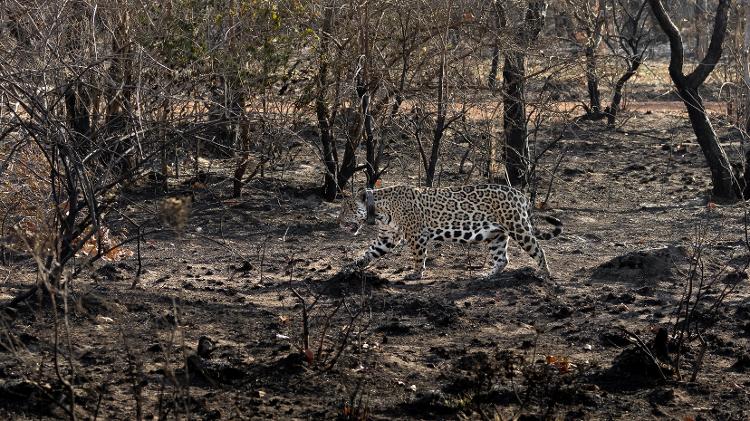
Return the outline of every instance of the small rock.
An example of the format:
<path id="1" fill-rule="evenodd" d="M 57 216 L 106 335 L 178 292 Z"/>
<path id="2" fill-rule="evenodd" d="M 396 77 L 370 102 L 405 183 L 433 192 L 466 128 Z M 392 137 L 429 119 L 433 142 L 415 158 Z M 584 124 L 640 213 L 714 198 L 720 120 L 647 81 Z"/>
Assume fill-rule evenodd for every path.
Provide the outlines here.
<path id="1" fill-rule="evenodd" d="M 211 354 L 214 350 L 215 346 L 212 340 L 206 336 L 201 336 L 199 339 L 197 349 L 197 354 L 202 358 L 209 358 Z"/>
<path id="2" fill-rule="evenodd" d="M 163 316 L 163 321 L 170 325 L 175 326 L 177 325 L 177 322 L 175 316 L 172 314 L 165 314 L 167 315 Z"/>
<path id="3" fill-rule="evenodd" d="M 572 315 L 573 311 L 570 306 L 565 305 L 561 305 L 552 313 L 552 317 L 556 319 L 561 319 L 566 318 Z"/>
<path id="4" fill-rule="evenodd" d="M 148 353 L 149 352 L 162 352 L 163 350 L 163 348 L 161 344 L 159 343 L 155 343 L 151 345 L 147 348 Z"/>
<path id="5" fill-rule="evenodd" d="M 625 171 L 629 171 L 627 172 L 634 171 L 643 171 L 647 170 L 647 167 L 641 164 L 632 164 L 627 166 L 622 170 Z"/>
<path id="6" fill-rule="evenodd" d="M 653 295 L 653 288 L 652 288 L 648 286 L 644 286 L 635 290 L 636 293 L 640 295 L 646 296 L 650 296 Z"/>
<path id="7" fill-rule="evenodd" d="M 613 308 L 617 312 L 625 312 L 629 311 L 629 307 L 626 304 L 622 303 L 623 304 L 619 304 Z"/>
<path id="8" fill-rule="evenodd" d="M 576 168 L 566 167 L 568 168 L 563 168 L 562 173 L 563 175 L 568 176 L 574 176 L 581 175 L 586 173 L 586 170 L 580 168 Z"/>
<path id="9" fill-rule="evenodd" d="M 737 360 L 731 367 L 734 371 L 741 372 L 746 372 L 750 370 L 750 353 L 745 352 L 740 354 L 737 358 Z"/>
<path id="10" fill-rule="evenodd" d="M 222 419 L 222 415 L 220 411 L 218 409 L 214 409 L 209 411 L 204 415 L 202 419 L 207 421 L 218 420 Z M 200 228 L 197 229 L 200 230 Z"/>
<path id="11" fill-rule="evenodd" d="M 668 388 L 663 388 L 661 389 L 657 389 L 649 394 L 649 401 L 655 404 L 665 405 L 671 402 L 675 399 L 675 393 L 674 389 Z"/>
<path id="12" fill-rule="evenodd" d="M 610 302 L 616 304 L 631 304 L 636 301 L 636 296 L 631 293 L 623 293 L 619 295 L 615 295 L 615 294 L 610 292 L 605 296 L 605 301 Z"/>

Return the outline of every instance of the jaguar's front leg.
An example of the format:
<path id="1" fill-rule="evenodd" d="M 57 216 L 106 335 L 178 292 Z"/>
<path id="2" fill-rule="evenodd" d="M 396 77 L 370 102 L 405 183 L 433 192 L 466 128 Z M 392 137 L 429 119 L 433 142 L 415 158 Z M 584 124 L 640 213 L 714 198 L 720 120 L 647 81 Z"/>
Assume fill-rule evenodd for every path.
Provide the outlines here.
<path id="1" fill-rule="evenodd" d="M 363 256 L 357 259 L 351 266 L 358 268 L 363 268 L 370 264 L 373 261 L 381 257 L 391 251 L 396 245 L 392 235 L 389 234 L 385 235 L 381 235 L 372 243 Z"/>
<path id="2" fill-rule="evenodd" d="M 425 264 L 427 243 L 427 237 L 421 237 L 415 241 L 408 241 L 413 257 L 414 267 L 414 271 L 405 277 L 406 280 L 414 280 L 421 279 L 425 268 Z"/>

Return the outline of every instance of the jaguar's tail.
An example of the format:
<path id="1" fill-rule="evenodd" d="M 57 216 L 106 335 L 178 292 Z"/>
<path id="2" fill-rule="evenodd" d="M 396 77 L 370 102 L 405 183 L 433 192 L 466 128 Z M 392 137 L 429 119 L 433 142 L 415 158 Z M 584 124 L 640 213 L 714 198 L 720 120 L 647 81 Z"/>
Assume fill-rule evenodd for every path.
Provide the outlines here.
<path id="1" fill-rule="evenodd" d="M 550 216 L 543 217 L 546 221 L 554 226 L 554 229 L 550 232 L 542 233 L 538 228 L 534 227 L 534 234 L 537 239 L 548 240 L 558 236 L 562 233 L 562 222 L 558 219 Z"/>

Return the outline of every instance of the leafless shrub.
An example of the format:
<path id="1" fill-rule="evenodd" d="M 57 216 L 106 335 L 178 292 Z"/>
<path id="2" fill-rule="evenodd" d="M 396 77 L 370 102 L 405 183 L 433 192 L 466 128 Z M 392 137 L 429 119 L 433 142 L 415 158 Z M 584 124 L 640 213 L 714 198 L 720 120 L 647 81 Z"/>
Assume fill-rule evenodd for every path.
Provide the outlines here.
<path id="1" fill-rule="evenodd" d="M 704 338 L 705 334 L 720 318 L 728 300 L 743 282 L 747 281 L 747 270 L 750 265 L 750 259 L 741 267 L 734 267 L 727 264 L 707 264 L 707 256 L 711 246 L 717 241 L 709 226 L 709 222 L 712 217 L 712 211 L 710 203 L 706 215 L 696 227 L 690 257 L 690 267 L 684 275 L 684 287 L 682 295 L 675 311 L 672 326 L 673 343 L 667 345 L 674 356 L 671 361 L 677 377 L 681 379 L 686 357 L 693 345 L 698 342 L 698 352 L 692 356 L 690 363 L 690 381 L 694 383 L 703 366 L 703 361 L 708 344 Z M 747 240 L 747 220 L 744 233 L 746 237 L 743 241 L 743 249 L 750 252 L 750 244 Z"/>
<path id="2" fill-rule="evenodd" d="M 298 300 L 301 313 L 301 324 L 300 341 L 294 344 L 309 366 L 323 370 L 331 370 L 342 356 L 348 347 L 352 346 L 352 339 L 361 339 L 362 335 L 369 329 L 369 318 L 365 316 L 369 305 L 364 295 L 354 300 L 341 298 L 331 302 L 321 295 L 313 296 L 310 303 L 296 290 L 292 287 L 291 291 Z"/>
<path id="3" fill-rule="evenodd" d="M 364 387 L 365 382 L 361 379 L 357 381 L 353 390 L 340 404 L 337 416 L 337 421 L 365 421 L 370 419 L 370 410 L 367 396 Z"/>

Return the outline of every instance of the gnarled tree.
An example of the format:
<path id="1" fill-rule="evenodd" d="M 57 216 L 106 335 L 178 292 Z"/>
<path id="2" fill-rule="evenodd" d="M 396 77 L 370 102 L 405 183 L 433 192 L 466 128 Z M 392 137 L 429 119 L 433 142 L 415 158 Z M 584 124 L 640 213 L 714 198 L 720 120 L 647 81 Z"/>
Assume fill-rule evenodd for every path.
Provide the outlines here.
<path id="1" fill-rule="evenodd" d="M 606 43 L 612 52 L 620 55 L 625 62 L 626 68 L 615 83 L 613 90 L 611 103 L 604 111 L 609 126 L 614 126 L 623 96 L 623 90 L 625 85 L 636 73 L 643 62 L 646 53 L 653 40 L 650 29 L 646 24 L 647 20 L 645 10 L 646 0 L 641 2 L 630 0 L 613 0 L 612 13 L 611 11 L 613 33 L 609 34 L 604 38 Z"/>
<path id="2" fill-rule="evenodd" d="M 718 138 L 707 113 L 699 90 L 705 81 L 716 66 L 722 54 L 722 46 L 727 30 L 728 16 L 730 0 L 719 0 L 718 4 L 710 43 L 706 55 L 692 72 L 685 74 L 684 69 L 684 50 L 682 37 L 678 29 L 670 18 L 660 0 L 648 0 L 659 25 L 669 39 L 671 54 L 669 66 L 669 73 L 679 95 L 686 107 L 693 130 L 711 171 L 713 187 L 713 193 L 717 198 L 728 199 L 736 199 L 741 192 L 739 181 L 733 172 L 733 168 L 726 153 L 719 142 Z"/>

